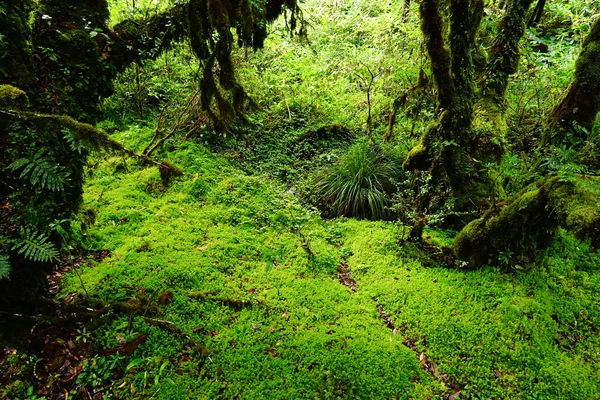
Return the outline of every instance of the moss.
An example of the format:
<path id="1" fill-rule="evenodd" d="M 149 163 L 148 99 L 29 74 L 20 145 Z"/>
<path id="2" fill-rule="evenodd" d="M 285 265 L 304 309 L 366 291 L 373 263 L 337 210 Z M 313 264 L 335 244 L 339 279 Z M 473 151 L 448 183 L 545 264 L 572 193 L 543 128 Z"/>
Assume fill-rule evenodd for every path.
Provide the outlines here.
<path id="1" fill-rule="evenodd" d="M 600 246 L 600 206 L 597 199 L 600 198 L 600 182 L 598 178 L 590 177 L 584 177 L 588 182 L 578 182 L 578 178 L 573 178 L 567 179 L 558 177 L 554 177 L 546 180 L 545 185 L 547 187 L 549 206 L 555 215 L 562 227 L 574 233 L 579 239 L 584 240 L 589 239 L 594 246 Z"/>
<path id="2" fill-rule="evenodd" d="M 151 196 L 138 189 L 150 174 L 157 180 L 157 171 L 133 165 L 126 171 L 117 172 L 109 161 L 100 161 L 86 185 L 85 204 L 98 208 L 98 219 L 88 232 L 93 245 L 113 250 L 113 255 L 97 265 L 79 271 L 90 295 L 114 304 L 137 297 L 142 288 L 151 301 L 158 301 L 162 293 L 172 291 L 172 299 L 155 315 L 206 347 L 196 348 L 181 336 L 137 318 L 103 319 L 101 328 L 93 332 L 92 341 L 111 347 L 118 345 L 115 338 L 134 333 L 147 334 L 148 338 L 124 364 L 138 358 L 162 359 L 157 365 L 141 365 L 112 385 L 116 388 L 127 382 L 119 398 L 131 398 L 131 384 L 141 394 L 143 374 L 153 374 L 164 360 L 173 360 L 177 368 L 165 368 L 160 380 L 166 382 L 150 392 L 157 399 L 189 398 L 201 393 L 210 398 L 353 398 L 409 398 L 446 397 L 448 393 L 441 382 L 427 374 L 418 363 L 421 352 L 436 363 L 439 373 L 465 387 L 463 396 L 491 398 L 520 398 L 533 394 L 543 398 L 594 398 L 600 385 L 594 362 L 580 362 L 597 351 L 597 296 L 600 256 L 565 233 L 535 260 L 540 267 L 524 273 L 500 274 L 495 268 L 467 271 L 422 266 L 410 246 L 398 247 L 395 224 L 347 219 L 323 221 L 286 192 L 287 187 L 261 176 L 249 176 L 194 142 L 166 155 L 190 171 L 190 178 L 196 174 L 211 187 L 203 202 L 190 201 L 191 179 L 175 182 L 166 192 Z M 330 269 L 343 260 L 356 283 L 356 292 L 339 283 L 338 275 Z M 63 282 L 63 295 L 83 291 L 77 274 L 70 272 Z M 318 262 L 309 263 L 294 226 L 309 238 Z M 380 304 L 397 328 L 396 333 L 386 327 L 376 307 Z M 441 244 L 447 244 L 453 234 L 425 231 Z M 115 137 L 137 142 L 140 136 L 116 132 Z M 246 300 L 261 307 L 247 307 L 237 300 Z M 144 252 L 134 251 L 147 242 Z M 577 334 L 577 346 L 569 340 Z"/>
<path id="3" fill-rule="evenodd" d="M 409 152 L 406 159 L 403 163 L 403 168 L 406 170 L 419 170 L 421 171 L 426 170 L 430 167 L 432 158 L 431 150 L 428 148 L 427 144 L 429 141 L 428 135 L 424 134 L 419 141 Z"/>
<path id="4" fill-rule="evenodd" d="M 11 109 L 23 110 L 29 107 L 29 100 L 25 92 L 15 87 L 8 85 L 0 85 L 0 108 Z"/>
<path id="5" fill-rule="evenodd" d="M 2 2 L 2 12 L 0 12 L 0 44 L 0 84 L 5 83 L 19 87 L 27 92 L 31 94 L 36 84 L 36 79 L 32 61 L 28 39 L 30 31 L 28 23 L 28 17 L 32 2 L 29 0 L 7 0 Z"/>
<path id="6" fill-rule="evenodd" d="M 567 93 L 560 103 L 556 105 L 551 116 L 553 128 L 546 133 L 546 141 L 555 144 L 580 145 L 586 142 L 588 133 L 592 132 L 595 120 L 600 108 L 600 19 L 596 19 L 583 44 L 583 48 L 577 60 L 573 80 Z"/>
<path id="7" fill-rule="evenodd" d="M 563 178 L 555 176 L 544 179 L 539 184 L 540 188 L 520 194 L 504 205 L 488 211 L 483 217 L 468 224 L 457 236 L 454 243 L 454 252 L 456 256 L 471 263 L 475 267 L 495 259 L 501 252 L 520 255 L 533 248 L 539 249 L 548 245 L 559 227 L 569 230 L 582 240 L 590 239 L 595 247 L 600 244 L 599 228 L 600 224 L 600 215 L 597 202 L 599 191 L 597 185 L 595 190 L 584 187 L 573 178 Z"/>
<path id="8" fill-rule="evenodd" d="M 461 259 L 467 261 L 474 267 L 478 267 L 497 257 L 500 252 L 509 252 L 520 254 L 532 244 L 541 245 L 546 242 L 548 233 L 554 232 L 558 225 L 554 219 L 550 218 L 545 206 L 544 194 L 539 189 L 523 193 L 518 196 L 510 203 L 488 211 L 480 218 L 469 223 L 459 234 L 455 239 L 453 248 L 456 256 Z"/>

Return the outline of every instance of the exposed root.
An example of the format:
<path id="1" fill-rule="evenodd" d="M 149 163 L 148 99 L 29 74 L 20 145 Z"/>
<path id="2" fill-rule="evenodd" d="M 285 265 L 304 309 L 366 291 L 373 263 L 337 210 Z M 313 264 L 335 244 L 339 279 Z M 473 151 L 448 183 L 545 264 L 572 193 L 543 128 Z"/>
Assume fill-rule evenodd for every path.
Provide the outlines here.
<path id="1" fill-rule="evenodd" d="M 264 302 L 260 301 L 254 301 L 242 299 L 238 299 L 222 297 L 216 297 L 215 295 L 219 293 L 218 291 L 208 292 L 209 293 L 201 292 L 194 292 L 189 294 L 188 297 L 193 298 L 199 300 L 206 300 L 216 302 L 228 307 L 232 308 L 236 311 L 241 311 L 242 309 L 251 308 L 257 306 L 264 306 Z"/>

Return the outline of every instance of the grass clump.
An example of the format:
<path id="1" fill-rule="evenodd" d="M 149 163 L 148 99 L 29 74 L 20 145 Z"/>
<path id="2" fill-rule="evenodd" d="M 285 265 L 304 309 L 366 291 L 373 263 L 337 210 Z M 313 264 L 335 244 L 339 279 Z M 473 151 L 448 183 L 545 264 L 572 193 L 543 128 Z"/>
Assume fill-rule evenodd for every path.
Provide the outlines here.
<path id="1" fill-rule="evenodd" d="M 324 168 L 316 177 L 314 192 L 317 198 L 317 203 L 323 209 L 331 209 L 334 215 L 374 220 L 383 219 L 387 216 L 386 207 L 389 201 L 389 197 L 395 187 L 394 183 L 401 171 L 399 167 L 400 164 L 391 153 L 387 152 L 384 148 L 366 141 L 361 141 L 350 147 L 347 153 L 343 155 L 332 165 Z"/>

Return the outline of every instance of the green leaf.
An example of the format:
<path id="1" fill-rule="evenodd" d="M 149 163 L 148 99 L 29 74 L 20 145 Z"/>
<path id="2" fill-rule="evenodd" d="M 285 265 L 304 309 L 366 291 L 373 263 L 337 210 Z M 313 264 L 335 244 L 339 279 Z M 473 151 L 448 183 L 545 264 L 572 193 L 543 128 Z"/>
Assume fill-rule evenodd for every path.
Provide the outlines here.
<path id="1" fill-rule="evenodd" d="M 63 167 L 55 163 L 50 157 L 46 156 L 44 150 L 40 150 L 34 157 L 30 158 L 26 157 L 18 159 L 9 165 L 7 168 L 14 172 L 22 168 L 19 178 L 21 179 L 28 178 L 31 184 L 42 189 L 47 189 L 53 191 L 62 191 L 69 180 L 70 173 Z"/>
<path id="2" fill-rule="evenodd" d="M 26 258 L 38 262 L 47 262 L 54 261 L 58 259 L 59 254 L 54 245 L 44 233 L 39 233 L 34 230 L 25 229 L 21 231 L 21 237 L 14 240 L 14 245 L 12 249 L 23 255 Z"/>
<path id="3" fill-rule="evenodd" d="M 7 255 L 0 254 L 0 279 L 9 279 L 10 269 L 11 271 L 10 257 Z"/>

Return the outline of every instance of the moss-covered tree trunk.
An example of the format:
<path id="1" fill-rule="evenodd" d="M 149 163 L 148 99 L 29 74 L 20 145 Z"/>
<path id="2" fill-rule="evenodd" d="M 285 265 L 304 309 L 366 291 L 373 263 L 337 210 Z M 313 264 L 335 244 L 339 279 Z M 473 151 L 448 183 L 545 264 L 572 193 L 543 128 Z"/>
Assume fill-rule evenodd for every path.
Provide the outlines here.
<path id="1" fill-rule="evenodd" d="M 577 61 L 573 80 L 566 94 L 562 100 L 554 109 L 551 115 L 551 128 L 548 133 L 546 142 L 554 144 L 565 144 L 570 145 L 583 143 L 588 139 L 588 135 L 592 130 L 597 115 L 600 111 L 600 18 L 597 18 L 583 43 L 583 47 Z"/>
<path id="2" fill-rule="evenodd" d="M 431 62 L 431 69 L 438 91 L 438 122 L 422 138 L 419 144 L 410 153 L 403 167 L 409 169 L 431 169 L 438 179 L 442 173 L 446 176 L 455 196 L 461 197 L 473 191 L 474 186 L 480 184 L 479 171 L 472 161 L 470 153 L 472 138 L 472 124 L 474 116 L 474 98 L 475 92 L 472 54 L 475 38 L 483 13 L 483 1 L 473 1 L 453 0 L 450 4 L 450 24 L 447 36 L 444 20 L 441 13 L 442 2 L 435 0 L 424 0 L 420 7 L 423 32 L 427 49 Z"/>
<path id="3" fill-rule="evenodd" d="M 533 0 L 511 0 L 506 7 L 506 13 L 500 24 L 499 33 L 490 52 L 484 78 L 476 85 L 473 63 L 473 58 L 476 52 L 476 39 L 483 12 L 483 1 L 466 1 L 450 0 L 450 27 L 445 29 L 440 10 L 444 3 L 437 0 L 424 0 L 421 4 L 422 29 L 431 63 L 431 68 L 438 91 L 439 122 L 424 135 L 419 143 L 410 153 L 404 165 L 408 169 L 430 169 L 437 178 L 445 175 L 457 200 L 457 207 L 462 210 L 485 207 L 488 198 L 497 192 L 495 183 L 488 174 L 484 166 L 490 162 L 497 162 L 503 151 L 502 138 L 506 130 L 505 112 L 506 108 L 505 94 L 510 75 L 515 74 L 519 60 L 519 42 L 524 34 L 528 10 Z"/>
<path id="4" fill-rule="evenodd" d="M 480 85 L 480 91 L 477 110 L 482 116 L 486 118 L 493 124 L 489 127 L 499 131 L 494 134 L 503 134 L 506 130 L 505 112 L 506 108 L 506 92 L 510 76 L 516 73 L 519 64 L 520 56 L 519 43 L 524 35 L 526 27 L 527 14 L 533 0 L 511 0 L 506 5 L 505 14 L 500 23 L 497 36 L 489 52 L 489 60 Z"/>
<path id="5" fill-rule="evenodd" d="M 483 217 L 473 221 L 464 228 L 457 237 L 454 244 L 454 253 L 460 258 L 471 262 L 472 266 L 479 266 L 490 260 L 494 261 L 500 253 L 517 256 L 521 255 L 529 248 L 541 248 L 550 242 L 558 227 L 571 231 L 581 240 L 591 240 L 591 244 L 596 248 L 600 246 L 600 183 L 597 177 L 578 175 L 574 176 L 550 176 L 541 180 L 510 200 L 488 210 Z M 546 132 L 540 150 L 543 155 L 552 145 L 561 145 L 572 146 L 593 152 L 595 143 L 589 143 L 589 136 L 600 108 L 600 19 L 597 18 L 583 44 L 583 49 L 576 63 L 576 68 L 573 80 L 566 95 L 553 111 L 550 125 Z M 598 160 L 597 150 L 591 157 Z"/>
<path id="6" fill-rule="evenodd" d="M 27 38 L 30 32 L 28 22 L 28 18 L 31 7 L 31 1 L 27 0 L 5 0 L 0 3 L 0 37 L 3 37 L 0 41 L 0 84 L 7 84 L 18 87 L 31 94 L 35 88 L 36 82 L 35 74 L 32 61 L 31 50 Z"/>

